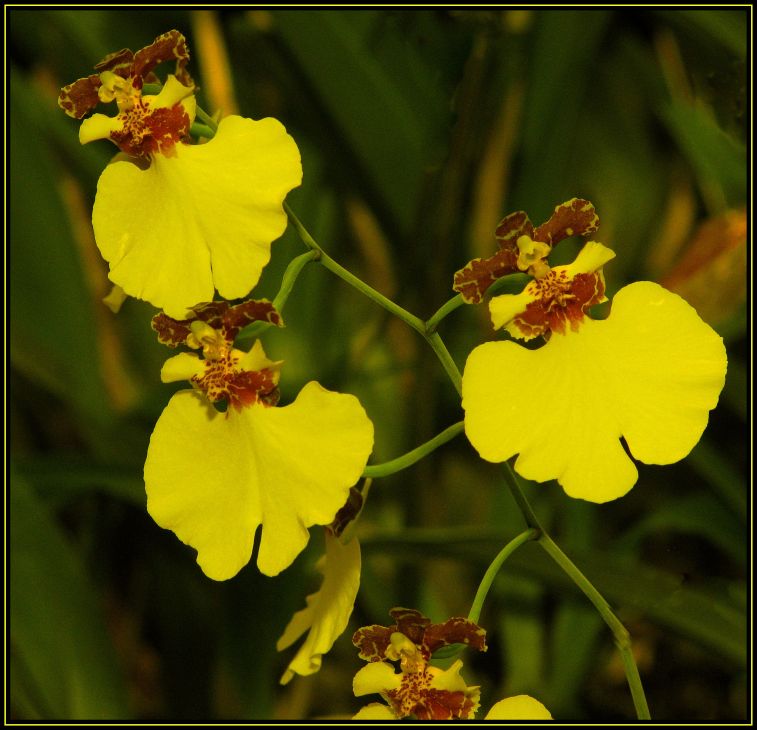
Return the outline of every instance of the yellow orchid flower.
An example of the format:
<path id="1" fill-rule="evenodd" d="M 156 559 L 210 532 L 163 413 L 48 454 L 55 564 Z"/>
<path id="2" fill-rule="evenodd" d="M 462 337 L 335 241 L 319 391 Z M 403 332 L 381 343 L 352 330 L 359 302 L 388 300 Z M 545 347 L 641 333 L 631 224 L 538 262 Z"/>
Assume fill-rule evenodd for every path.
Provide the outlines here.
<path id="1" fill-rule="evenodd" d="M 246 302 L 231 308 L 226 302 L 213 302 L 194 309 L 192 318 L 180 322 L 159 314 L 152 322 L 162 341 L 174 345 L 182 343 L 202 351 L 203 357 L 185 352 L 168 359 L 160 374 L 164 382 L 188 379 L 195 388 L 176 392 L 160 416 L 151 438 L 144 470 L 148 512 L 160 526 L 173 531 L 182 541 L 198 550 L 197 562 L 208 577 L 221 581 L 232 577 L 250 560 L 256 531 L 263 525 L 257 564 L 263 574 L 274 576 L 290 565 L 308 542 L 310 525 L 330 525 L 364 468 L 373 446 L 373 426 L 356 397 L 329 391 L 315 382 L 307 383 L 292 404 L 277 408 L 280 363 L 268 360 L 259 341 L 246 353 L 232 347 L 233 339 L 241 325 L 259 319 L 281 322 L 269 302 Z M 223 401 L 228 405 L 225 414 L 216 410 L 212 403 Z"/>
<path id="2" fill-rule="evenodd" d="M 549 340 L 539 349 L 528 349 L 514 342 L 488 342 L 471 351 L 463 375 L 463 402 L 466 435 L 484 460 L 501 463 L 518 454 L 514 467 L 525 478 L 541 482 L 556 478 L 570 496 L 600 503 L 626 494 L 638 479 L 638 471 L 621 444 L 622 437 L 633 457 L 648 464 L 669 464 L 684 458 L 700 439 L 724 384 L 727 360 L 723 341 L 682 298 L 651 282 L 638 282 L 622 288 L 614 297 L 610 314 L 604 321 L 589 318 L 587 308 L 605 300 L 601 267 L 615 255 L 600 243 L 588 241 L 572 265 L 550 268 L 545 261 L 529 269 L 535 278 L 520 294 L 495 296 L 489 304 L 493 325 L 506 329 L 514 337 L 527 340 L 543 334 Z M 520 236 L 516 244 L 525 251 L 537 250 L 528 236 Z"/>
<path id="3" fill-rule="evenodd" d="M 135 54 L 128 49 L 112 54 L 95 67 L 98 72 L 62 88 L 58 103 L 70 116 L 80 119 L 100 103 L 116 102 L 119 112 L 114 118 L 97 113 L 83 122 L 79 131 L 82 144 L 99 139 L 110 139 L 126 154 L 116 156 L 99 178 L 93 213 L 93 224 L 97 246 L 110 265 L 109 278 L 131 296 L 148 301 L 174 318 L 183 318 L 195 303 L 212 300 L 215 289 L 226 299 L 243 297 L 254 287 L 270 257 L 270 244 L 284 232 L 288 221 L 282 205 L 287 193 L 302 182 L 300 151 L 279 121 L 269 118 L 257 121 L 233 115 L 222 119 L 213 138 L 204 144 L 192 144 L 188 136 L 196 112 L 195 87 L 185 68 L 189 55 L 184 37 L 174 29 Z M 152 69 L 167 60 L 177 60 L 177 68 L 156 95 L 143 94 L 144 84 L 159 81 Z"/>

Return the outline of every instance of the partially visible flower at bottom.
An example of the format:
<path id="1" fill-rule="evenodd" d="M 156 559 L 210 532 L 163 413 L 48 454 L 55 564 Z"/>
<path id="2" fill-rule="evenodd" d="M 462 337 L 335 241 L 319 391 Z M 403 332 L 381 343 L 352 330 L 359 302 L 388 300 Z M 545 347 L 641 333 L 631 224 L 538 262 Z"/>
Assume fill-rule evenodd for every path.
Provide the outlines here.
<path id="1" fill-rule="evenodd" d="M 539 701 L 527 695 L 518 695 L 500 701 L 494 704 L 484 719 L 489 720 L 552 720 L 553 718 L 547 708 Z"/>
<path id="2" fill-rule="evenodd" d="M 416 671 L 403 671 L 396 673 L 392 665 L 386 662 L 371 662 L 359 670 L 353 681 L 353 689 L 356 696 L 379 693 L 387 700 L 388 704 L 372 703 L 361 709 L 352 719 L 400 719 L 412 716 L 420 720 L 472 719 L 479 706 L 480 687 L 467 685 L 460 675 L 463 661 L 457 660 L 446 671 L 426 664 Z"/>
<path id="3" fill-rule="evenodd" d="M 471 719 L 479 706 L 479 686 L 468 686 L 460 674 L 463 661 L 457 660 L 446 671 L 430 665 L 430 659 L 434 651 L 453 644 L 463 644 L 486 652 L 485 631 L 473 622 L 461 617 L 454 617 L 440 624 L 432 624 L 430 620 L 414 609 L 394 608 L 390 612 L 396 623 L 388 627 L 374 625 L 360 628 L 353 637 L 353 642 L 360 650 L 360 657 L 371 662 L 358 671 L 353 681 L 353 691 L 356 696 L 379 693 L 388 704 L 372 703 L 361 709 L 353 719 L 400 719 L 412 716 L 421 720 Z M 400 671 L 396 672 L 390 661 L 399 661 Z"/>
<path id="4" fill-rule="evenodd" d="M 358 591 L 360 582 L 361 558 L 359 543 L 355 536 L 344 545 L 330 528 L 325 528 L 326 553 L 317 564 L 324 576 L 320 589 L 306 598 L 306 607 L 294 614 L 276 645 L 278 652 L 287 649 L 307 631 L 307 637 L 281 678 L 281 684 L 286 684 L 297 674 L 305 677 L 320 670 L 323 655 L 327 653 L 347 626 Z"/>

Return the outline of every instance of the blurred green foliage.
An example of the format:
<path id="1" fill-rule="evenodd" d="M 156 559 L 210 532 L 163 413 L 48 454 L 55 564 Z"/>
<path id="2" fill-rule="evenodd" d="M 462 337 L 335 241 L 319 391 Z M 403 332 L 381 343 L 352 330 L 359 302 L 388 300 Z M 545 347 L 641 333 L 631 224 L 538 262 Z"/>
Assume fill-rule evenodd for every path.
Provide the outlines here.
<path id="1" fill-rule="evenodd" d="M 577 195 L 594 201 L 603 224 L 597 237 L 619 254 L 606 271 L 611 292 L 635 278 L 664 278 L 675 266 L 700 223 L 746 205 L 747 10 L 663 10 L 639 7 L 610 10 L 227 10 L 216 15 L 173 8 L 128 10 L 8 9 L 10 226 L 9 266 L 11 370 L 8 409 L 11 460 L 9 538 L 10 718 L 31 720 L 114 719 L 220 720 L 349 716 L 362 704 L 352 697 L 351 678 L 361 664 L 348 638 L 358 625 L 387 622 L 391 606 L 416 606 L 436 620 L 466 613 L 488 561 L 524 526 L 494 467 L 480 462 L 462 436 L 406 472 L 375 482 L 359 533 L 365 549 L 362 587 L 350 627 L 325 660 L 321 673 L 280 688 L 277 681 L 292 654 L 276 655 L 274 640 L 319 580 L 312 568 L 322 547 L 316 536 L 294 565 L 274 580 L 258 575 L 253 563 L 224 585 L 205 579 L 188 550 L 145 514 L 141 471 L 151 428 L 173 390 L 158 381 L 166 353 L 149 330 L 150 306 L 131 300 L 116 318 L 99 301 L 109 288 L 87 221 L 100 171 L 114 151 L 106 142 L 79 148 L 76 124 L 55 106 L 59 87 L 89 73 L 106 52 L 141 47 L 172 27 L 188 35 L 202 105 L 213 111 L 214 68 L 202 66 L 202 40 L 214 20 L 221 33 L 241 114 L 281 118 L 302 149 L 305 178 L 289 202 L 330 255 L 423 319 L 449 298 L 452 274 L 473 256 L 492 253 L 497 220 L 520 207 L 539 223 L 562 201 Z M 571 501 L 556 484 L 529 486 L 528 497 L 555 538 L 602 591 L 631 631 L 652 714 L 659 721 L 741 721 L 747 719 L 747 342 L 745 302 L 734 286 L 722 290 L 723 311 L 712 324 L 725 336 L 729 354 L 728 384 L 702 441 L 689 458 L 673 467 L 641 467 L 639 484 L 623 500 L 600 506 Z M 282 400 L 286 403 L 308 379 L 358 395 L 376 426 L 376 463 L 411 449 L 461 417 L 459 401 L 421 339 L 317 266 L 309 266 L 286 307 L 287 330 L 266 334 L 266 350 L 284 361 Z M 466 678 L 482 685 L 483 707 L 511 693 L 533 693 L 560 719 L 609 722 L 632 719 L 632 705 L 609 633 L 583 597 L 534 545 L 527 545 L 508 562 L 482 615 L 492 649 L 467 661 Z M 439 328 L 458 364 L 490 333 L 482 307 L 455 311 Z M 290 230 L 279 242 L 255 296 L 273 296 L 288 260 L 305 250 Z M 745 259 L 726 260 L 736 283 L 746 278 Z"/>

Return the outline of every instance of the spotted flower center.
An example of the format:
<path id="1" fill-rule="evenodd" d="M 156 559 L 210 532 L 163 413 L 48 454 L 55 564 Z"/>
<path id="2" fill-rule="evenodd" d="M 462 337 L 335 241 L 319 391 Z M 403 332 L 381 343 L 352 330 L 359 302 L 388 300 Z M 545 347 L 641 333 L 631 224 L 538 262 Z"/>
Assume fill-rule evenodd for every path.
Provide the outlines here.
<path id="1" fill-rule="evenodd" d="M 272 406 L 278 402 L 277 375 L 273 368 L 265 367 L 259 370 L 248 370 L 243 368 L 241 363 L 246 353 L 233 348 L 222 333 L 201 320 L 194 320 L 191 325 L 191 330 L 186 339 L 186 344 L 193 349 L 202 349 L 204 369 L 201 373 L 192 376 L 190 380 L 196 387 L 204 392 L 210 401 L 215 402 L 225 401 L 231 406 L 238 410 L 256 403 Z"/>
<path id="2" fill-rule="evenodd" d="M 513 318 L 511 327 L 515 327 L 520 335 L 530 338 L 549 332 L 564 334 L 569 330 L 577 331 L 584 319 L 587 308 L 604 300 L 605 284 L 601 272 L 582 273 L 571 275 L 569 271 L 561 267 L 548 270 L 542 278 L 536 278 L 526 286 L 525 293 L 532 299 L 526 306 L 525 310 Z"/>

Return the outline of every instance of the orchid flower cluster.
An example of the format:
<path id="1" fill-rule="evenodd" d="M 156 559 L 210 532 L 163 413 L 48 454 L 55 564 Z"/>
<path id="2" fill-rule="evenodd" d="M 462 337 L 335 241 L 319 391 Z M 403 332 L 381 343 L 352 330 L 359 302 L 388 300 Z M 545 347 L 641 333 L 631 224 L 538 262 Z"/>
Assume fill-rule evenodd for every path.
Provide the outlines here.
<path id="1" fill-rule="evenodd" d="M 354 695 L 380 694 L 385 702 L 364 706 L 355 719 L 471 719 L 479 709 L 479 687 L 466 685 L 459 657 L 443 670 L 433 655 L 442 648 L 486 650 L 485 631 L 476 622 L 493 575 L 510 553 L 526 540 L 539 541 L 582 587 L 618 637 L 625 631 L 595 590 L 540 527 L 511 470 L 534 482 L 559 481 L 568 496 L 598 503 L 620 498 L 633 487 L 639 475 L 620 438 L 637 460 L 666 465 L 684 458 L 701 437 L 724 383 L 727 356 L 721 339 L 684 300 L 652 282 L 636 282 L 617 292 L 607 318 L 597 318 L 596 307 L 607 300 L 603 268 L 616 254 L 601 243 L 588 239 L 572 263 L 553 267 L 548 258 L 560 241 L 573 236 L 588 238 L 598 230 L 600 220 L 591 202 L 577 197 L 557 206 L 551 218 L 536 228 L 522 210 L 505 217 L 496 228 L 497 251 L 489 258 L 473 260 L 454 275 L 455 298 L 425 323 L 378 293 L 327 256 L 284 202 L 288 193 L 303 182 L 299 147 L 278 120 L 209 116 L 198 105 L 185 37 L 174 29 L 135 53 L 127 49 L 108 55 L 90 75 L 62 88 L 58 104 L 70 116 L 81 120 L 80 141 L 110 140 L 120 150 L 100 176 L 92 216 L 95 239 L 115 287 L 107 302 L 115 311 L 127 296 L 145 300 L 159 310 L 151 320 L 159 342 L 178 352 L 167 359 L 160 373 L 162 382 L 188 381 L 191 386 L 172 395 L 152 432 L 144 469 L 148 513 L 195 551 L 204 575 L 216 581 L 231 579 L 249 563 L 259 528 L 258 570 L 271 577 L 288 568 L 309 542 L 309 527 L 322 526 L 325 536 L 322 586 L 291 619 L 276 647 L 283 651 L 308 634 L 280 681 L 319 671 L 324 656 L 347 627 L 360 587 L 361 554 L 357 534 L 369 478 L 393 472 L 367 463 L 373 450 L 374 426 L 357 398 L 308 382 L 292 403 L 280 406 L 278 386 L 284 363 L 269 359 L 259 339 L 246 351 L 235 346 L 241 333 L 283 326 L 283 294 L 273 302 L 249 297 L 270 258 L 271 246 L 291 222 L 309 251 L 289 264 L 287 295 L 304 265 L 314 260 L 416 329 L 431 346 L 461 397 L 465 435 L 485 461 L 508 463 L 506 475 L 529 529 L 506 546 L 484 578 L 468 618 L 453 617 L 436 625 L 415 609 L 392 608 L 393 625 L 360 628 L 352 638 L 366 664 L 355 674 Z M 488 297 L 492 327 L 507 334 L 470 352 L 462 376 L 436 330 L 439 320 L 460 305 L 481 305 L 491 286 L 516 274 L 530 277 L 522 292 Z M 548 710 L 534 698 L 519 696 L 495 703 L 486 719 L 551 719 Z M 649 717 L 638 672 L 627 677 L 639 717 Z M 462 429 L 409 454 L 395 470 L 414 462 Z M 98 105 L 114 103 L 116 115 L 90 114 Z M 162 81 L 154 70 L 167 61 L 176 66 Z"/>

